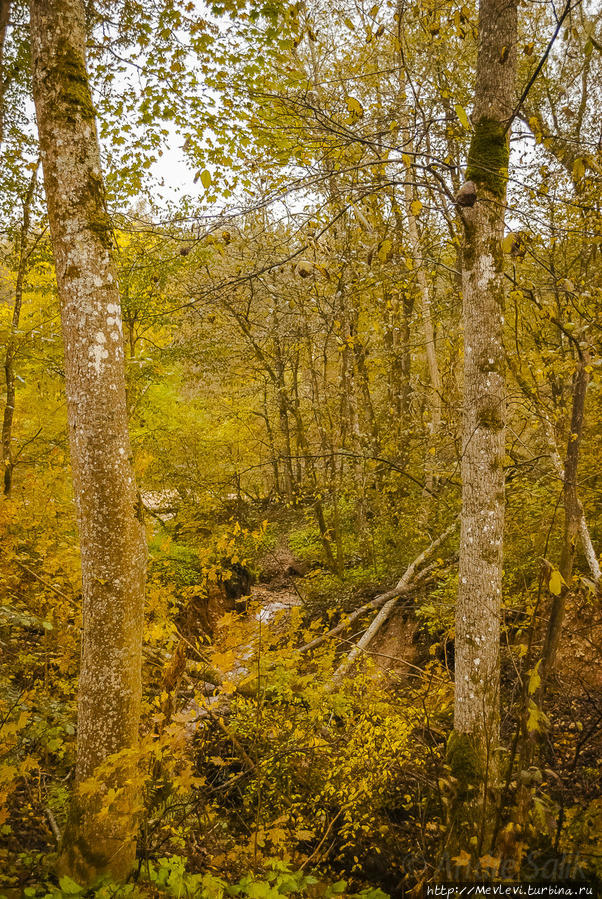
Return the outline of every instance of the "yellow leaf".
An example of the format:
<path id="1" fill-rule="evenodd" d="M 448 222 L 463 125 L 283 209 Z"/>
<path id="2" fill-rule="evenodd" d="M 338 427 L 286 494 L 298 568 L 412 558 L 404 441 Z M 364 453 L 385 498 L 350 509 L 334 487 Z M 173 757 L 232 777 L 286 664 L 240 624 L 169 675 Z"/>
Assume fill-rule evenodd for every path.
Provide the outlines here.
<path id="1" fill-rule="evenodd" d="M 456 865 L 458 867 L 464 867 L 469 865 L 471 860 L 470 854 L 463 849 L 458 856 L 452 858 L 452 860 Z"/>
<path id="2" fill-rule="evenodd" d="M 359 118 L 363 117 L 364 111 L 363 107 L 361 104 L 356 98 L 352 97 L 347 97 L 346 102 L 347 107 L 349 111 L 354 117 Z"/>
<path id="3" fill-rule="evenodd" d="M 201 173 L 200 178 L 203 186 L 206 190 L 210 187 L 212 180 L 211 175 L 209 171 L 205 169 Z"/>
<path id="4" fill-rule="evenodd" d="M 411 202 L 410 208 L 412 215 L 417 216 L 419 215 L 422 209 L 422 202 L 417 199 Z"/>
<path id="5" fill-rule="evenodd" d="M 536 116 L 532 116 L 529 120 L 529 126 L 533 132 L 536 142 L 537 143 L 541 143 L 543 139 L 543 135 L 540 126 L 538 118 Z"/>
<path id="6" fill-rule="evenodd" d="M 408 154 L 404 153 L 402 155 L 402 160 L 404 165 L 409 168 L 410 167 L 412 162 L 411 158 Z"/>
<path id="7" fill-rule="evenodd" d="M 389 238 L 382 241 L 379 247 L 378 252 L 379 259 L 383 262 L 387 261 L 390 255 L 392 248 L 392 242 Z"/>
<path id="8" fill-rule="evenodd" d="M 465 130 L 471 130 L 471 125 L 466 112 L 461 104 L 456 104 L 454 107 L 459 120 Z"/>
<path id="9" fill-rule="evenodd" d="M 484 868 L 497 870 L 501 859 L 493 857 L 488 854 L 484 854 L 479 860 L 482 868 Z"/>
<path id="10" fill-rule="evenodd" d="M 563 579 L 560 573 L 557 569 L 554 569 L 550 575 L 549 586 L 549 592 L 556 596 L 560 595 L 562 589 Z"/>
<path id="11" fill-rule="evenodd" d="M 530 734 L 538 731 L 542 715 L 536 704 L 530 700 L 529 705 L 527 724 L 527 729 Z"/>
<path id="12" fill-rule="evenodd" d="M 528 691 L 529 695 L 533 695 L 537 691 L 541 684 L 541 677 L 539 671 L 541 660 L 539 660 L 536 665 L 529 673 L 530 675 L 528 687 Z"/>
<path id="13" fill-rule="evenodd" d="M 577 157 L 574 162 L 573 167 L 573 176 L 576 181 L 580 180 L 584 177 L 586 169 L 585 160 L 581 157 Z"/>

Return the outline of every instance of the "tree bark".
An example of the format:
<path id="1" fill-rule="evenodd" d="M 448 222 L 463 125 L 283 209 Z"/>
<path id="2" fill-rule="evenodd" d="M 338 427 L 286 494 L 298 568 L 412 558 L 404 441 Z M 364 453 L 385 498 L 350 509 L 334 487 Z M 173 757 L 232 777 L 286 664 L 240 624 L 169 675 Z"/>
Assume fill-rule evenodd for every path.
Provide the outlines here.
<path id="1" fill-rule="evenodd" d="M 505 358 L 503 340 L 504 287 L 502 249 L 509 149 L 508 124 L 513 107 L 516 62 L 517 0 L 481 0 L 479 10 L 479 39 L 472 135 L 466 178 L 477 186 L 477 202 L 464 211 L 465 237 L 463 253 L 464 380 L 462 479 L 462 504 L 458 598 L 456 612 L 454 732 L 448 750 L 452 772 L 480 786 L 482 823 L 485 819 L 485 788 L 495 780 L 495 752 L 499 743 L 500 624 L 504 514 L 505 384 Z"/>
<path id="2" fill-rule="evenodd" d="M 575 555 L 576 544 L 583 518 L 583 511 L 577 492 L 577 475 L 580 447 L 584 416 L 586 392 L 589 380 L 588 359 L 585 353 L 575 372 L 571 420 L 567 443 L 567 454 L 564 466 L 563 489 L 564 513 L 564 533 L 559 568 L 563 581 L 559 594 L 553 597 L 543 650 L 540 671 L 541 682 L 540 689 L 542 696 L 550 676 L 554 668 L 561 635 L 567 596 L 570 586 Z"/>
<path id="3" fill-rule="evenodd" d="M 577 493 L 577 485 L 575 480 L 574 488 L 579 515 L 579 523 L 578 527 L 584 554 L 594 582 L 599 589 L 602 578 L 602 572 L 596 551 L 594 547 L 582 504 Z M 565 497 L 565 515 L 566 513 L 566 500 L 565 469 L 558 451 L 553 427 L 548 419 L 543 414 L 539 415 L 549 446 L 551 460 L 554 468 L 563 483 L 563 493 Z M 579 387 L 582 376 L 579 372 L 575 379 L 575 388 Z M 575 394 L 573 400 L 573 410 L 572 414 L 573 420 L 575 415 Z M 583 393 L 583 403 L 585 400 L 585 393 Z M 570 457 L 567 455 L 567 462 Z"/>
<path id="4" fill-rule="evenodd" d="M 30 3 L 34 95 L 52 243 L 61 309 L 71 458 L 81 546 L 83 610 L 83 629 L 78 708 L 78 745 L 75 789 L 59 867 L 81 883 L 108 871 L 116 880 L 127 876 L 134 861 L 136 836 L 134 778 L 141 700 L 141 657 L 146 550 L 141 506 L 132 469 L 127 416 L 123 340 L 119 292 L 112 252 L 111 224 L 107 215 L 95 118 L 86 71 L 84 3 L 79 0 L 34 0 Z M 124 756 L 110 774 L 104 762 L 120 751 Z M 97 793 L 82 792 L 81 785 L 93 777 Z M 109 788 L 117 791 L 118 801 L 107 805 Z"/>
<path id="5" fill-rule="evenodd" d="M 31 221 L 31 207 L 36 187 L 38 164 L 35 166 L 23 203 L 23 216 L 18 239 L 18 262 L 15 286 L 15 296 L 11 324 L 6 346 L 4 366 L 6 389 L 6 399 L 3 416 L 2 429 L 2 451 L 4 471 L 3 476 L 3 490 L 5 497 L 11 494 L 14 465 L 12 449 L 12 431 L 15 407 L 15 380 L 14 361 L 17 349 L 17 336 L 19 327 L 25 277 L 28 267 L 29 253 L 27 247 Z"/>
<path id="6" fill-rule="evenodd" d="M 425 475 L 424 512 L 428 514 L 428 505 L 433 492 L 436 466 L 434 456 L 437 440 L 441 426 L 442 408 L 442 384 L 436 349 L 435 332 L 432 314 L 431 294 L 425 269 L 423 240 L 419 230 L 416 210 L 416 204 L 420 205 L 417 187 L 415 183 L 416 171 L 413 167 L 413 161 L 416 157 L 414 138 L 412 134 L 406 92 L 407 88 L 405 62 L 401 51 L 402 41 L 403 3 L 398 1 L 396 15 L 399 49 L 397 53 L 400 77 L 398 104 L 399 128 L 402 144 L 405 173 L 403 188 L 410 251 L 420 298 L 420 306 L 424 335 L 424 346 L 430 385 L 428 396 L 428 406 L 430 414 L 427 449 L 425 459 Z"/>
<path id="7" fill-rule="evenodd" d="M 413 210 L 418 197 L 417 190 L 411 179 L 415 176 L 412 171 L 411 164 L 406 164 L 404 190 L 409 242 L 412 259 L 420 296 L 420 307 L 424 332 L 424 344 L 430 383 L 428 402 L 430 417 L 428 428 L 428 443 L 425 464 L 425 500 L 427 504 L 434 487 L 434 459 L 430 451 L 435 449 L 441 426 L 441 404 L 442 385 L 436 350 L 435 333 L 432 316 L 430 291 L 424 265 L 424 253 L 416 215 Z M 405 97 L 400 104 L 400 114 L 403 122 L 401 130 L 404 151 L 414 154 L 414 144 L 410 134 Z"/>
<path id="8" fill-rule="evenodd" d="M 4 135 L 4 122 L 5 104 L 4 100 L 6 88 L 6 78 L 4 68 L 4 49 L 7 29 L 9 22 L 11 4 L 10 0 L 0 0 L 0 147 L 2 146 Z"/>
<path id="9" fill-rule="evenodd" d="M 564 484 L 565 472 L 563 463 L 558 450 L 556 435 L 552 424 L 539 398 L 538 391 L 531 388 L 521 374 L 517 365 L 513 363 L 511 356 L 506 357 L 515 380 L 521 390 L 533 407 L 535 413 L 540 422 L 548 446 L 551 463 L 558 477 Z M 602 572 L 598 556 L 594 547 L 584 510 L 578 496 L 580 515 L 579 530 L 584 554 L 593 580 L 599 590 L 602 583 Z M 573 387 L 577 386 L 577 381 Z"/>

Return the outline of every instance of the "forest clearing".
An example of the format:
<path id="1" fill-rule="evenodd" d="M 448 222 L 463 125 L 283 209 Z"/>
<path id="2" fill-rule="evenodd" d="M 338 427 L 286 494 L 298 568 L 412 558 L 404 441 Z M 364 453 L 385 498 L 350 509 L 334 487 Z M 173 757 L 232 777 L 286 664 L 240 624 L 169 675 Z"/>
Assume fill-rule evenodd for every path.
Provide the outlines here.
<path id="1" fill-rule="evenodd" d="M 370 899 L 507 895 L 594 897 L 602 879 L 602 428 L 602 5 L 593 0 L 354 0 L 0 0 L 0 350 L 3 362 L 0 509 L 0 897 L 359 897 Z"/>

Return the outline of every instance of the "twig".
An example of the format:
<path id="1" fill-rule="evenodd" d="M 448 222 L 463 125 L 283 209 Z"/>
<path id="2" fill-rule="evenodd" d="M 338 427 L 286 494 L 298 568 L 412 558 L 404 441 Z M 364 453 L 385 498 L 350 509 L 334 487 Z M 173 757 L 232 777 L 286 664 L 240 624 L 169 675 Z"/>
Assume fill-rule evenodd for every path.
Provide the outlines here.
<path id="1" fill-rule="evenodd" d="M 52 812 L 49 807 L 44 808 L 44 812 L 54 836 L 58 847 L 61 845 L 62 836 L 59 828 Z"/>
<path id="2" fill-rule="evenodd" d="M 302 870 L 316 857 L 329 835 L 334 825 L 345 809 L 341 808 L 331 821 L 322 838 L 310 856 L 302 863 L 300 870 Z"/>
<path id="3" fill-rule="evenodd" d="M 527 97 L 529 92 L 545 63 L 555 41 L 559 33 L 565 18 L 574 7 L 571 6 L 571 0 L 567 0 L 567 3 L 563 11 L 552 36 L 537 66 L 525 88 L 507 123 L 504 134 L 507 133 Z M 577 0 L 575 7 L 582 1 Z"/>
<path id="4" fill-rule="evenodd" d="M 13 559 L 20 567 L 50 590 L 65 599 L 77 609 L 79 609 L 78 603 L 72 598 L 45 580 L 17 558 Z"/>

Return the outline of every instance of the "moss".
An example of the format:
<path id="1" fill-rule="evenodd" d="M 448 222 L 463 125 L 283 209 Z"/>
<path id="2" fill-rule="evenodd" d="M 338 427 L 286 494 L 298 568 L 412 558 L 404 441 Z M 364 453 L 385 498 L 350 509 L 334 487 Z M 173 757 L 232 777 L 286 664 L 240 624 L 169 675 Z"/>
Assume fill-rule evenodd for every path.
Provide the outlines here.
<path id="1" fill-rule="evenodd" d="M 133 862 L 133 840 L 127 836 L 125 838 L 105 833 L 106 826 L 103 822 L 97 827 L 95 823 L 98 808 L 88 807 L 75 792 L 72 797 L 68 819 L 61 843 L 57 865 L 57 875 L 67 874 L 80 883 L 90 885 L 109 872 L 114 879 L 124 879 L 129 875 Z"/>
<path id="2" fill-rule="evenodd" d="M 495 404 L 494 408 L 487 406 L 479 410 L 477 419 L 480 426 L 493 430 L 499 430 L 503 427 L 504 423 L 501 411 L 499 404 Z"/>
<path id="3" fill-rule="evenodd" d="M 67 121 L 75 121 L 78 116 L 86 120 L 93 121 L 95 116 L 84 59 L 69 42 L 65 41 L 59 45 L 57 55 L 56 66 L 57 80 L 60 91 L 60 100 L 64 107 L 64 114 Z"/>
<path id="4" fill-rule="evenodd" d="M 485 373 L 498 373 L 503 374 L 504 368 L 504 362 L 503 358 L 493 359 L 487 355 L 480 363 L 478 366 L 480 372 Z"/>
<path id="5" fill-rule="evenodd" d="M 448 739 L 446 755 L 452 776 L 458 781 L 458 792 L 460 796 L 465 795 L 471 786 L 475 786 L 482 779 L 482 768 L 479 753 L 474 738 L 470 735 L 453 730 Z"/>
<path id="6" fill-rule="evenodd" d="M 90 228 L 97 236 L 106 249 L 111 250 L 113 246 L 111 219 L 106 211 L 104 187 L 102 180 L 90 171 L 88 181 Z"/>
<path id="7" fill-rule="evenodd" d="M 90 221 L 89 227 L 97 236 L 106 249 L 111 250 L 113 246 L 112 237 L 112 226 L 108 214 L 104 213 L 99 213 L 98 216 Z"/>
<path id="8" fill-rule="evenodd" d="M 57 866 L 59 874 L 74 875 L 81 880 L 88 882 L 100 873 L 107 869 L 111 857 L 101 852 L 92 848 L 82 834 L 84 823 L 85 812 L 77 794 L 73 794 L 68 819 L 61 843 L 59 861 Z"/>
<path id="9" fill-rule="evenodd" d="M 498 121 L 484 117 L 476 123 L 469 152 L 466 179 L 474 181 L 477 186 L 483 187 L 491 193 L 500 198 L 504 195 L 508 174 L 509 151 L 507 137 L 504 131 L 504 126 Z"/>

